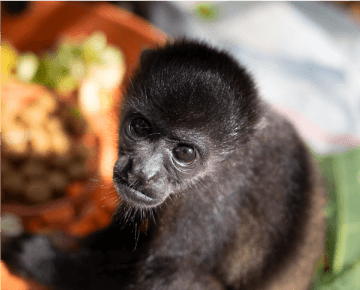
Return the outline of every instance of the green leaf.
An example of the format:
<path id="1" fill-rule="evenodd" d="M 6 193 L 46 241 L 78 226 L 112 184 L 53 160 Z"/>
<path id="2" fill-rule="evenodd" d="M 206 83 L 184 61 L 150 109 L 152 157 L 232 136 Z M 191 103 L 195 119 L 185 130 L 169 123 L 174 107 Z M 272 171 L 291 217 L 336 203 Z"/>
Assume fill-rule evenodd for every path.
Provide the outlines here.
<path id="1" fill-rule="evenodd" d="M 360 289 L 360 259 L 351 265 L 347 265 L 343 267 L 343 268 L 339 273 L 330 275 L 323 275 L 323 277 L 316 280 L 312 288 L 312 289 L 317 290 L 356 290 Z"/>
<path id="2" fill-rule="evenodd" d="M 358 150 L 354 150 L 343 154 L 339 154 L 334 157 L 334 168 L 333 166 L 337 195 L 338 193 L 338 220 L 337 241 L 334 262 L 334 271 L 339 272 L 343 269 L 344 265 L 350 264 L 356 259 L 360 259 L 360 249 L 359 245 L 360 237 L 360 212 L 359 208 L 360 202 L 360 184 L 359 180 L 360 162 L 360 147 Z"/>
<path id="3" fill-rule="evenodd" d="M 101 52 L 105 49 L 107 40 L 105 34 L 101 32 L 95 32 L 88 38 L 84 44 L 83 49 L 84 55 L 83 53 L 85 63 L 87 64 L 99 62 L 100 60 L 100 56 Z"/>
<path id="4" fill-rule="evenodd" d="M 317 276 L 314 283 L 313 289 L 329 290 L 336 289 L 360 289 L 360 249 L 359 245 L 360 237 L 360 212 L 359 208 L 360 202 L 360 148 L 344 153 L 317 157 L 323 172 L 324 181 L 329 199 L 328 211 L 328 228 L 326 242 L 326 252 L 329 260 L 330 270 L 324 273 L 324 265 L 318 269 Z"/>
<path id="5" fill-rule="evenodd" d="M 326 189 L 326 193 L 328 198 L 327 211 L 327 225 L 326 242 L 325 244 L 328 263 L 330 267 L 330 273 L 332 273 L 335 250 L 335 246 L 337 241 L 338 221 L 338 213 L 339 215 L 338 206 L 338 196 L 337 194 L 333 166 L 334 158 L 331 154 L 330 156 L 318 156 L 318 161 L 319 165 L 322 170 L 323 182 Z"/>

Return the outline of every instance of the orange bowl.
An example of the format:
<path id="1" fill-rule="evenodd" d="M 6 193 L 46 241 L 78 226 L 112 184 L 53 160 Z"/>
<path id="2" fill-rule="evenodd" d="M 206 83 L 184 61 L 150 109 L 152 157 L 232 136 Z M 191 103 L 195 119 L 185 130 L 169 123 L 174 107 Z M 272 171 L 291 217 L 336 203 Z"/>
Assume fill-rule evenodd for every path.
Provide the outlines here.
<path id="1" fill-rule="evenodd" d="M 132 70 L 137 66 L 142 49 L 165 43 L 167 35 L 135 15 L 124 10 L 105 3 L 57 2 L 30 2 L 30 7 L 24 14 L 16 17 L 8 15 L 2 9 L 1 16 L 2 41 L 7 41 L 21 52 L 31 51 L 40 54 L 45 51 L 53 49 L 59 40 L 65 36 L 76 37 L 90 34 L 96 31 L 101 31 L 106 34 L 108 43 L 121 49 L 125 58 L 126 72 L 125 83 Z M 118 106 L 121 101 L 121 93 L 124 85 L 113 93 L 113 105 L 105 111 L 92 116 L 91 121 L 97 139 L 99 143 L 99 158 L 96 181 L 90 181 L 85 184 L 72 184 L 72 188 L 66 190 L 69 194 L 63 198 L 55 200 L 40 206 L 27 206 L 15 204 L 2 204 L 2 213 L 11 212 L 20 216 L 27 230 L 36 232 L 47 227 L 55 228 L 73 236 L 84 236 L 109 224 L 113 213 L 117 205 L 118 199 L 112 184 L 112 168 L 117 156 L 117 115 Z M 1 285 L 3 289 L 40 289 L 32 283 L 21 280 L 10 274 L 2 264 L 1 271 L 3 275 Z"/>
<path id="2" fill-rule="evenodd" d="M 21 52 L 29 51 L 39 54 L 47 50 L 53 49 L 59 39 L 65 36 L 74 37 L 88 35 L 99 30 L 105 33 L 109 44 L 119 47 L 122 51 L 125 58 L 126 72 L 125 81 L 138 62 L 141 50 L 147 47 L 153 47 L 166 41 L 166 35 L 162 32 L 137 16 L 107 3 L 93 2 L 32 1 L 28 10 L 22 15 L 15 17 L 6 14 L 4 10 L 1 11 L 1 24 L 2 40 L 7 41 Z M 113 213 L 117 205 L 118 198 L 112 184 L 112 168 L 117 156 L 117 110 L 124 84 L 112 94 L 114 98 L 113 106 L 105 112 L 92 116 L 91 121 L 94 125 L 95 135 L 99 142 L 99 155 L 96 181 L 90 181 L 85 184 L 73 184 L 66 197 L 39 206 L 3 205 L 2 212 L 6 211 L 14 213 L 21 217 L 26 229 L 32 231 L 39 231 L 47 227 L 58 229 L 72 236 L 84 236 L 109 224 Z M 20 279 L 9 272 L 1 262 L 1 283 L 2 289 L 44 289 L 33 282 Z"/>

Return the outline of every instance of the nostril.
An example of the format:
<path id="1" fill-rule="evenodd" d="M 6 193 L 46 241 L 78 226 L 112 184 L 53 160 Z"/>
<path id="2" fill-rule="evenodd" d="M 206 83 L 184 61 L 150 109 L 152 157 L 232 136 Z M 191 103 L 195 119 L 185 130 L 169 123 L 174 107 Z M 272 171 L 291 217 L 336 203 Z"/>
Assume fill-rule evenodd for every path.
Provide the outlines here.
<path id="1" fill-rule="evenodd" d="M 118 159 L 114 166 L 113 171 L 113 180 L 122 183 L 127 184 L 129 183 L 128 176 L 128 172 L 131 170 L 132 166 L 132 160 L 128 158 L 124 158 L 122 157 Z"/>
<path id="2" fill-rule="evenodd" d="M 156 182 L 158 179 L 158 174 L 155 174 L 149 177 L 147 177 L 145 182 L 147 183 Z"/>
<path id="3" fill-rule="evenodd" d="M 137 175 L 136 175 L 129 173 L 127 175 L 127 181 L 129 186 L 132 187 L 136 186 L 137 185 L 141 182 Z"/>

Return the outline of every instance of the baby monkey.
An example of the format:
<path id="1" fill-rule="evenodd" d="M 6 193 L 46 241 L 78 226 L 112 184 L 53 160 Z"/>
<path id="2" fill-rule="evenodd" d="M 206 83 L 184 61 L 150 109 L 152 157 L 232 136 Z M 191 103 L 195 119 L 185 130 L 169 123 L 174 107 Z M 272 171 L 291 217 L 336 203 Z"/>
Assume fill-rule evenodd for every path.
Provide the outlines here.
<path id="1" fill-rule="evenodd" d="M 323 214 L 324 194 L 319 177 L 308 150 L 290 123 L 275 113 L 260 99 L 254 82 L 245 69 L 227 53 L 200 41 L 178 40 L 156 49 L 143 52 L 139 67 L 130 82 L 121 105 L 118 154 L 113 173 L 114 185 L 121 199 L 117 216 L 111 226 L 82 240 L 77 252 L 64 252 L 53 246 L 47 237 L 27 234 L 7 242 L 2 253 L 3 261 L 13 270 L 53 289 L 94 289 L 177 290 L 192 289 L 196 290 L 255 289 L 278 290 L 288 289 L 307 290 L 311 288 L 315 262 L 322 253 L 325 233 L 325 223 Z M 148 229 L 139 231 L 146 224 Z"/>

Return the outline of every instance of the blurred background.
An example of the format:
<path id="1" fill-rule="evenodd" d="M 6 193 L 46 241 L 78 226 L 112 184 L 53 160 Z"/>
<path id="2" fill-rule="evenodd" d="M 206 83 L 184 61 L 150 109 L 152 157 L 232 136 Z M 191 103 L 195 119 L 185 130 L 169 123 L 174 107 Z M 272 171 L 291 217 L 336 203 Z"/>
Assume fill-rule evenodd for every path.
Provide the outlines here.
<path id="1" fill-rule="evenodd" d="M 261 96 L 279 112 L 292 121 L 314 154 L 323 173 L 329 199 L 328 206 L 324 211 L 328 219 L 326 249 L 317 266 L 313 289 L 360 289 L 360 108 L 360 2 L 161 2 L 131 1 L 89 2 L 72 3 L 60 2 L 1 2 L 2 40 L 1 44 L 2 166 L 2 229 L 14 235 L 23 230 L 52 235 L 55 241 L 63 246 L 71 246 L 71 237 L 80 237 L 107 225 L 117 204 L 117 198 L 111 184 L 111 172 L 116 153 L 116 110 L 121 100 L 121 94 L 142 49 L 164 42 L 167 37 L 179 37 L 200 38 L 227 50 L 249 69 L 256 79 Z M 38 183 L 39 176 L 46 176 L 47 183 Z M 63 136 L 61 140 L 50 133 Z"/>

